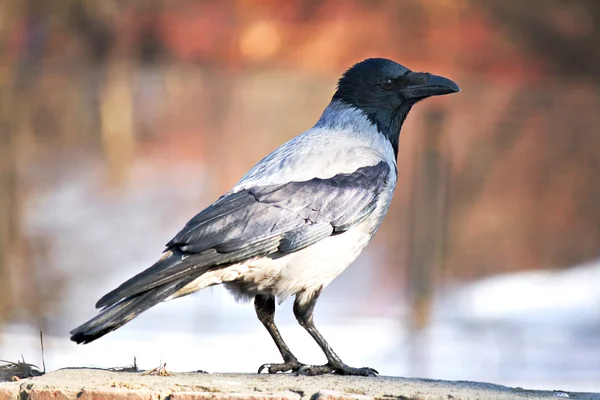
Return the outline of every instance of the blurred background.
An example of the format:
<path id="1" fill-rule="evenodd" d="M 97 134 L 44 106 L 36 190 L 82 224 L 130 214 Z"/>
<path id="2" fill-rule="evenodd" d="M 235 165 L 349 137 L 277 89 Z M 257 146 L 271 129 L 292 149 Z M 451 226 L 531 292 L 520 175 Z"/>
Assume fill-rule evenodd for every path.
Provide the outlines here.
<path id="1" fill-rule="evenodd" d="M 165 361 L 169 370 L 255 371 L 261 363 L 278 361 L 280 356 L 249 305 L 237 304 L 220 287 L 156 307 L 118 331 L 84 347 L 68 341 L 68 331 L 94 315 L 95 300 L 156 260 L 165 244 L 187 220 L 231 187 L 248 168 L 280 144 L 312 126 L 330 99 L 341 72 L 366 57 L 389 57 L 415 70 L 447 75 L 461 85 L 461 94 L 421 102 L 410 115 L 400 138 L 398 187 L 387 220 L 365 253 L 325 291 L 316 313 L 317 325 L 349 365 L 374 367 L 386 375 L 478 380 L 534 388 L 600 391 L 600 159 L 600 1 L 428 0 L 53 0 L 0 0 L 0 358 L 40 363 L 39 330 L 44 332 L 46 367 L 127 365 L 136 357 L 141 368 L 152 368 Z M 277 315 L 284 337 L 302 362 L 322 363 L 325 357 L 294 319 L 288 301 Z"/>

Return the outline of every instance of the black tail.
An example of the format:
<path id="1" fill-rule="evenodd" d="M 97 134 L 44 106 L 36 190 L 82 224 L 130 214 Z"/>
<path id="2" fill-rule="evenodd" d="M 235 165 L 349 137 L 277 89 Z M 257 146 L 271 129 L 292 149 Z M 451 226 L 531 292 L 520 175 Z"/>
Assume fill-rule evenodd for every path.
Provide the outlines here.
<path id="1" fill-rule="evenodd" d="M 168 283 L 163 285 L 124 299 L 104 309 L 95 317 L 89 321 L 71 331 L 71 340 L 79 344 L 84 343 L 89 343 L 122 326 L 143 312 L 155 305 L 163 301 L 196 278 L 194 277 L 187 277 L 187 278 Z"/>

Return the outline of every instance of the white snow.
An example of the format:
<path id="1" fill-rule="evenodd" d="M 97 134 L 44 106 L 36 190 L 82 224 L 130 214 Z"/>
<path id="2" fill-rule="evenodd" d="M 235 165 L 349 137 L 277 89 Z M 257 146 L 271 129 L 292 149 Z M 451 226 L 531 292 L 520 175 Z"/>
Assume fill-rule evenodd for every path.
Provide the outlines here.
<path id="1" fill-rule="evenodd" d="M 568 326 L 600 326 L 600 291 L 598 287 L 600 280 L 600 262 L 596 261 L 572 268 L 554 271 L 530 271 L 489 277 L 478 282 L 461 288 L 446 296 L 440 302 L 440 312 L 451 318 L 462 319 L 469 322 L 490 323 L 508 322 L 520 324 L 536 324 Z"/>

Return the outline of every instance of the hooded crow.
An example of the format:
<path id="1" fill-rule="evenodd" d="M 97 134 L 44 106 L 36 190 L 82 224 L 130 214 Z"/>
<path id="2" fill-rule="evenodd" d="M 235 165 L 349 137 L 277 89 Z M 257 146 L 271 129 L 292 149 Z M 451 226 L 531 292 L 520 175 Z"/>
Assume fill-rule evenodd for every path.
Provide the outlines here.
<path id="1" fill-rule="evenodd" d="M 270 153 L 249 171 L 232 189 L 191 219 L 167 245 L 162 258 L 100 299 L 95 306 L 102 309 L 97 316 L 72 331 L 71 341 L 89 343 L 120 327 L 158 303 L 187 295 L 213 285 L 222 284 L 238 299 L 253 300 L 257 316 L 272 337 L 282 356 L 283 363 L 262 365 L 257 372 L 267 369 L 269 373 L 292 371 L 312 375 L 331 373 L 368 376 L 378 373 L 373 368 L 355 368 L 345 365 L 313 324 L 313 311 L 321 291 L 354 261 L 378 229 L 389 207 L 397 180 L 396 164 L 400 129 L 413 105 L 427 97 L 460 92 L 458 85 L 447 78 L 423 72 L 414 72 L 389 59 L 372 58 L 355 64 L 343 74 L 330 103 L 314 126 Z M 291 295 L 295 296 L 293 311 L 298 322 L 313 337 L 329 361 L 323 365 L 306 365 L 298 361 L 282 338 L 274 322 L 275 300 L 281 303 Z"/>

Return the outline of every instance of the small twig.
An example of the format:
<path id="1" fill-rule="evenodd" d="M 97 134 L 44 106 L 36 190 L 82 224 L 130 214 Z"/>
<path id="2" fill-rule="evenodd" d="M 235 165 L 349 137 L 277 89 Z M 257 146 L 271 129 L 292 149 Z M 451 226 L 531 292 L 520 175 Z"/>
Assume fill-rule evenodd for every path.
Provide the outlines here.
<path id="1" fill-rule="evenodd" d="M 159 376 L 168 376 L 172 375 L 171 373 L 166 370 L 166 363 L 163 363 L 156 367 L 151 370 L 145 372 L 141 375 L 151 375 L 155 374 Z"/>
<path id="2" fill-rule="evenodd" d="M 14 362 L 0 359 L 0 362 L 11 365 L 16 366 L 26 366 L 38 369 L 37 365 L 26 363 L 23 358 L 23 361 Z"/>
<path id="3" fill-rule="evenodd" d="M 10 378 L 11 380 L 28 378 L 42 375 L 42 373 L 36 365 L 30 364 L 25 361 L 22 355 L 22 359 L 16 362 L 9 361 L 0 359 L 0 380 Z"/>
<path id="4" fill-rule="evenodd" d="M 128 366 L 122 367 L 116 367 L 108 368 L 109 370 L 119 372 L 138 372 L 139 370 L 137 364 L 137 360 L 136 356 L 133 356 L 133 364 Z"/>
<path id="5" fill-rule="evenodd" d="M 43 334 L 41 330 L 40 329 L 40 333 L 41 351 L 42 359 L 43 371 L 44 375 L 46 372 L 45 359 L 44 355 L 44 351 Z"/>

